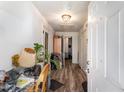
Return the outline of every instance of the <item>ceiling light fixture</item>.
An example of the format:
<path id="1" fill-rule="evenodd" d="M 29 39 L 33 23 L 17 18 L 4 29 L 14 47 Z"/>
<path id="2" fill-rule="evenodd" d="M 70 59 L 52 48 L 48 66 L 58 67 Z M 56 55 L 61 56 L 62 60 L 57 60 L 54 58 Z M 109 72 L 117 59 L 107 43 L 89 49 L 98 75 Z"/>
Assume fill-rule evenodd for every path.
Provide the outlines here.
<path id="1" fill-rule="evenodd" d="M 64 22 L 65 23 L 69 23 L 70 19 L 71 19 L 71 15 L 65 14 L 63 16 L 62 14 L 62 18 Z"/>

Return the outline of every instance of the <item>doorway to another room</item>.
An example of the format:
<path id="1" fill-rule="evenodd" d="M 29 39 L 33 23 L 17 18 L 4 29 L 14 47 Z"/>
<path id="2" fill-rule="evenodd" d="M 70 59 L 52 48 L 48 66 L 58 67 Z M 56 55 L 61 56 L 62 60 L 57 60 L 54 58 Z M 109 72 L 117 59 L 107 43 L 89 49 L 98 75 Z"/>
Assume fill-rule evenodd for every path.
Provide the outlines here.
<path id="1" fill-rule="evenodd" d="M 64 41 L 65 39 L 65 41 L 63 46 L 65 50 L 64 52 L 65 54 L 65 63 L 67 61 L 72 62 L 72 37 L 65 37 Z"/>
<path id="2" fill-rule="evenodd" d="M 66 60 L 67 61 L 72 63 L 72 36 L 54 36 L 54 53 L 60 55 L 62 63 L 62 67 L 66 66 L 65 65 Z"/>

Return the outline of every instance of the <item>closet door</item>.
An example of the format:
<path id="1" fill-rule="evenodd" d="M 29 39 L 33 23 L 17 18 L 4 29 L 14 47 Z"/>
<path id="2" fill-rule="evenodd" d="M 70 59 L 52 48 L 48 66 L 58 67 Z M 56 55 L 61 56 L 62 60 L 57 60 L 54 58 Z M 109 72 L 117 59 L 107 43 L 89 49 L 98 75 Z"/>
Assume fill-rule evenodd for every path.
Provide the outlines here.
<path id="1" fill-rule="evenodd" d="M 105 68 L 106 72 L 106 76 L 105 74 L 107 80 L 112 84 L 120 89 L 124 89 L 124 17 L 123 19 L 124 15 L 124 9 L 121 9 L 115 13 L 110 17 L 108 18 L 107 23 L 106 38 L 106 70 Z"/>
<path id="2" fill-rule="evenodd" d="M 124 4 L 123 4 L 123 8 L 118 7 L 121 5 L 122 5 L 121 3 L 117 3 L 109 2 L 105 3 L 101 2 L 103 3 L 97 3 L 97 12 L 98 12 L 95 16 L 97 21 L 89 22 L 88 27 L 88 66 L 89 70 L 88 77 L 88 91 L 111 91 L 109 92 L 116 91 L 124 91 Z M 95 2 L 89 10 L 91 11 L 92 10 L 94 11 L 90 12 L 90 16 L 88 13 L 88 17 L 92 17 L 91 19 L 93 20 L 94 15 L 93 15 L 95 11 L 93 9 L 94 4 L 95 6 Z M 106 11 L 105 9 L 107 8 L 108 10 Z M 98 13 L 100 12 L 101 14 Z"/>
<path id="3" fill-rule="evenodd" d="M 119 14 L 119 26 L 120 24 L 119 28 L 120 26 L 119 31 L 119 56 L 120 54 L 119 59 L 120 57 L 119 62 L 119 82 L 122 89 L 124 89 L 124 9 L 122 9 Z"/>
<path id="4" fill-rule="evenodd" d="M 108 18 L 107 22 L 106 37 L 106 77 L 110 82 L 115 84 L 118 85 L 119 81 L 119 60 L 120 62 L 119 57 L 119 12 L 116 13 L 112 15 L 112 16 Z"/>

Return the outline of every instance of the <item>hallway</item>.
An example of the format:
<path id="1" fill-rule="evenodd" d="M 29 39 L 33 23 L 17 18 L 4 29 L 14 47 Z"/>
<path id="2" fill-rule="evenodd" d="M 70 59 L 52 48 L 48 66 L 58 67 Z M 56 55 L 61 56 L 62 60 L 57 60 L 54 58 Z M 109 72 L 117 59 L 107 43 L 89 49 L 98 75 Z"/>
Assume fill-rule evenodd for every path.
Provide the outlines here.
<path id="1" fill-rule="evenodd" d="M 23 1 L 19 2 L 10 0 L 6 2 L 0 0 L 0 52 L 0 71 L 6 73 L 10 71 L 14 72 L 13 69 L 17 68 L 17 70 L 21 68 L 25 69 L 30 68 L 29 74 L 32 73 L 32 67 L 39 65 L 38 70 L 34 71 L 32 75 L 42 72 L 45 63 L 53 64 L 53 69 L 51 65 L 51 69 L 55 71 L 53 71 L 49 74 L 47 69 L 48 79 L 49 83 L 45 82 L 46 87 L 52 86 L 52 80 L 60 82 L 62 86 L 56 89 L 55 92 L 75 92 L 84 91 L 86 87 L 85 86 L 83 90 L 82 84 L 87 85 L 87 92 L 113 92 L 117 91 L 120 92 L 124 92 L 124 1 L 118 1 L 117 2 L 111 1 L 67 1 L 37 1 Z M 4 82 L 7 76 L 3 74 L 0 81 Z M 66 60 L 65 64 L 64 64 L 64 59 L 70 58 L 73 60 Z M 19 75 L 23 71 L 19 70 Z M 60 84 L 53 84 L 57 86 Z M 32 54 L 30 50 L 33 50 Z M 28 61 L 24 59 L 30 59 Z M 62 68 L 63 65 L 66 67 Z M 17 82 L 18 77 L 15 81 Z M 52 90 L 47 90 L 53 92 Z M 9 90 L 3 87 L 4 89 Z M 16 83 L 12 84 L 15 85 Z"/>
<path id="2" fill-rule="evenodd" d="M 82 92 L 83 91 L 82 84 L 86 79 L 86 76 L 84 72 L 82 71 L 84 70 L 81 70 L 78 64 L 74 64 L 69 60 L 68 59 L 65 63 L 65 68 L 59 70 L 53 71 L 52 71 L 51 75 L 52 79 L 54 79 L 58 81 L 63 84 L 64 84 L 64 85 L 56 90 L 54 91 L 57 92 Z"/>

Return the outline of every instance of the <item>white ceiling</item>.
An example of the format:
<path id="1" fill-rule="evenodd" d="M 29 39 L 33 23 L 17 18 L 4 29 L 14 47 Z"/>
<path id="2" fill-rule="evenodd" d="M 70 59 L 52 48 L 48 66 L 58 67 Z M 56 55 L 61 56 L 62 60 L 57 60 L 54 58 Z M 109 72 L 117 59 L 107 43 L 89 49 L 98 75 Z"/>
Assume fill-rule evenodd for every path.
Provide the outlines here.
<path id="1" fill-rule="evenodd" d="M 88 6 L 89 2 L 85 1 L 35 1 L 33 2 L 34 4 L 38 9 L 41 13 L 46 19 L 51 26 L 52 26 L 55 31 L 79 31 L 81 27 L 82 27 L 84 23 L 87 19 L 88 11 Z M 71 15 L 71 18 L 70 23 L 66 24 L 63 23 L 61 16 L 66 13 L 67 13 Z"/>

